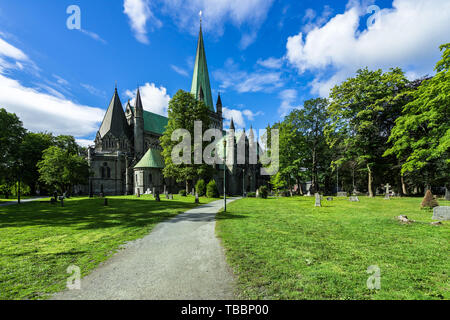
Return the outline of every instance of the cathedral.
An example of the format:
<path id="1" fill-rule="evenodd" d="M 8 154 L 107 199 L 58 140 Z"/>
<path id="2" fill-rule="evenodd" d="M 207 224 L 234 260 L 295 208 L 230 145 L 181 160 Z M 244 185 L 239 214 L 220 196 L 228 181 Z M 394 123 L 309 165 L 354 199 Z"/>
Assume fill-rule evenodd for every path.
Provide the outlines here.
<path id="1" fill-rule="evenodd" d="M 163 176 L 164 160 L 161 154 L 160 138 L 163 134 L 168 123 L 168 118 L 145 110 L 138 88 L 134 106 L 128 102 L 124 110 L 116 88 L 95 140 L 95 146 L 89 147 L 88 152 L 88 160 L 92 174 L 89 180 L 89 194 L 120 195 L 142 194 L 151 191 L 176 193 L 180 190 L 186 188 L 184 184 L 177 184 L 173 179 L 168 179 Z M 209 113 L 212 127 L 226 133 L 223 129 L 222 100 L 219 94 L 214 108 L 201 25 L 200 29 L 191 92 L 197 99 L 203 101 L 209 109 Z M 254 192 L 263 183 L 263 179 L 260 175 L 260 164 L 249 164 L 247 151 L 245 164 L 238 164 L 236 160 L 226 166 L 226 193 L 232 195 L 241 195 L 246 192 Z M 254 139 L 252 129 L 248 136 L 243 132 L 234 136 L 234 150 L 237 149 L 238 142 L 243 142 L 247 150 Z M 223 195 L 224 183 L 224 165 L 216 165 L 216 173 L 214 177 L 219 193 Z M 235 130 L 234 122 L 231 120 L 230 130 Z"/>

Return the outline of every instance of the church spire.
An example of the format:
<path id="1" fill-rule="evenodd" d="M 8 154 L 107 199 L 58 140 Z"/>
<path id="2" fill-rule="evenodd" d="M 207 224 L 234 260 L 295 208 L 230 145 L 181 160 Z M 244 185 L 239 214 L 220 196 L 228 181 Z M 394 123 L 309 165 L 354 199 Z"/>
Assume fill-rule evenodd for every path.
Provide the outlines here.
<path id="1" fill-rule="evenodd" d="M 126 120 L 124 111 L 118 94 L 117 87 L 116 87 L 112 98 L 100 128 L 99 131 L 101 139 L 108 133 L 110 133 L 117 138 L 121 137 L 121 135 L 126 134 L 128 129 L 128 124 Z"/>
<path id="2" fill-rule="evenodd" d="M 137 92 L 135 106 L 135 116 L 138 117 L 142 117 L 143 115 L 143 107 L 140 92 L 140 90 L 138 86 Z"/>
<path id="3" fill-rule="evenodd" d="M 200 97 L 203 91 L 203 100 L 205 104 L 210 110 L 214 112 L 214 108 L 211 90 L 209 75 L 207 65 L 206 55 L 204 45 L 202 30 L 202 26 L 200 25 L 199 37 L 198 42 L 196 58 L 191 89 L 191 93 L 198 99 L 202 98 Z"/>
<path id="4" fill-rule="evenodd" d="M 235 130 L 235 127 L 233 118 L 231 118 L 230 129 L 231 130 Z"/>

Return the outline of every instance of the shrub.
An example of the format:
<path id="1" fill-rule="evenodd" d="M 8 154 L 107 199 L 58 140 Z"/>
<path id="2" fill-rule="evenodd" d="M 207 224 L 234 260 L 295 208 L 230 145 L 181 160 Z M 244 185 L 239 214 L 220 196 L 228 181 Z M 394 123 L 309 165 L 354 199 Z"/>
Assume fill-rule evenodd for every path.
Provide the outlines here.
<path id="1" fill-rule="evenodd" d="M 268 197 L 268 190 L 267 186 L 261 186 L 259 189 L 259 196 L 264 199 L 267 199 Z"/>
<path id="2" fill-rule="evenodd" d="M 439 206 L 439 205 L 436 199 L 435 200 L 430 190 L 427 190 L 426 194 L 425 195 L 421 204 L 421 208 L 433 208 Z"/>
<path id="3" fill-rule="evenodd" d="M 247 195 L 247 197 L 254 198 L 256 197 L 256 193 L 254 192 L 248 192 Z"/>
<path id="4" fill-rule="evenodd" d="M 179 194 L 184 197 L 187 196 L 186 190 L 183 189 L 179 191 Z"/>
<path id="5" fill-rule="evenodd" d="M 209 198 L 217 198 L 219 197 L 219 193 L 217 188 L 215 180 L 211 180 L 208 184 L 206 189 L 206 196 Z"/>
<path id="6" fill-rule="evenodd" d="M 202 179 L 200 179 L 196 184 L 195 189 L 199 196 L 205 196 L 206 192 L 206 185 L 204 180 Z"/>

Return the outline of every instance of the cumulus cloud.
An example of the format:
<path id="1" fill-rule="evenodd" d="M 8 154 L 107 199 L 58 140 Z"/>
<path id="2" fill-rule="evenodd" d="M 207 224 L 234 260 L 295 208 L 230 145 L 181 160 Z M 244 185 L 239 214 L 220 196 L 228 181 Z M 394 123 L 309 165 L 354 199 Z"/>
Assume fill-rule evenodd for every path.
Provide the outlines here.
<path id="1" fill-rule="evenodd" d="M 440 55 L 439 45 L 448 42 L 448 30 L 450 30 L 450 2 L 446 0 L 436 0 L 431 3 L 427 0 L 393 0 L 392 9 L 381 9 L 378 20 L 369 28 L 365 28 L 366 20 L 362 19 L 364 24 L 362 32 L 360 24 L 361 17 L 366 15 L 367 7 L 362 5 L 359 1 L 353 0 L 348 3 L 346 11 L 342 14 L 336 15 L 322 26 L 314 26 L 309 32 L 303 32 L 288 38 L 286 58 L 297 69 L 300 74 L 308 70 L 319 74 L 311 84 L 313 93 L 317 93 L 323 96 L 327 96 L 330 88 L 339 82 L 354 74 L 357 69 L 366 66 L 372 69 L 387 69 L 393 67 L 400 66 L 409 74 L 422 75 L 432 72 L 434 66 Z M 311 13 L 306 14 L 311 21 L 315 16 Z M 334 70 L 333 74 L 329 77 L 326 70 Z"/>
<path id="2" fill-rule="evenodd" d="M 55 84 L 42 78 L 35 88 L 23 86 L 20 82 L 5 75 L 4 72 L 10 68 L 15 68 L 20 65 L 19 70 L 28 71 L 25 68 L 35 69 L 34 64 L 24 52 L 1 39 L 0 40 L 0 107 L 5 108 L 9 112 L 16 113 L 23 123 L 26 128 L 32 131 L 47 131 L 57 134 L 62 134 L 73 135 L 80 138 L 94 134 L 98 129 L 99 123 L 102 121 L 104 110 L 79 104 L 69 100 L 58 90 L 54 89 L 52 86 L 59 87 L 67 86 L 68 82 L 57 75 L 52 75 L 56 80 Z"/>
<path id="3" fill-rule="evenodd" d="M 77 137 L 84 137 L 94 133 L 98 130 L 99 122 L 101 122 L 104 114 L 104 110 L 83 105 L 78 104 L 66 99 L 62 95 L 45 93 L 41 92 L 36 89 L 23 86 L 16 80 L 0 75 L 0 106 L 5 108 L 10 112 L 16 113 L 23 122 L 25 127 L 32 131 L 49 131 L 56 134 L 62 134 L 73 135 Z"/>
<path id="4" fill-rule="evenodd" d="M 296 101 L 298 97 L 298 93 L 296 90 L 292 89 L 287 89 L 280 92 L 279 97 L 282 101 L 280 106 L 278 110 L 279 114 L 283 117 L 287 115 L 290 111 L 298 107 L 299 106 L 295 106 L 295 101 Z"/>
<path id="5" fill-rule="evenodd" d="M 236 126 L 236 129 L 242 128 L 246 128 L 246 121 L 252 121 L 254 120 L 256 116 L 263 115 L 263 113 L 259 111 L 260 112 L 254 112 L 248 109 L 243 110 L 233 109 L 228 108 L 224 107 L 223 110 L 223 117 L 226 119 L 225 126 L 229 126 L 232 118 Z"/>
<path id="6" fill-rule="evenodd" d="M 168 112 L 168 105 L 171 98 L 167 93 L 167 89 L 162 86 L 158 88 L 154 83 L 146 83 L 145 85 L 140 87 L 140 92 L 143 105 L 144 109 L 146 110 L 160 115 L 167 116 Z M 127 97 L 131 99 L 131 104 L 134 105 L 136 96 L 137 90 L 132 91 L 128 89 L 125 93 Z"/>
<path id="7" fill-rule="evenodd" d="M 244 49 L 250 45 L 257 37 L 257 31 L 266 18 L 269 10 L 275 0 L 248 0 L 244 1 L 240 0 L 159 0 L 162 6 L 162 11 L 167 14 L 172 16 L 178 26 L 185 30 L 187 29 L 192 35 L 198 32 L 199 11 L 203 11 L 203 25 L 205 31 L 213 31 L 215 35 L 219 36 L 223 35 L 225 23 L 229 22 L 239 28 L 243 29 L 243 36 L 239 45 Z"/>
<path id="8" fill-rule="evenodd" d="M 140 42 L 144 44 L 148 44 L 149 42 L 147 35 L 147 24 L 151 19 L 152 25 L 157 27 L 161 27 L 162 25 L 161 21 L 156 18 L 150 8 L 149 0 L 124 0 L 124 13 L 128 16 L 130 25 L 134 33 L 136 39 Z"/>
<path id="9" fill-rule="evenodd" d="M 257 92 L 272 92 L 274 89 L 282 87 L 284 83 L 281 77 L 281 72 L 265 71 L 261 71 L 249 72 L 241 70 L 238 65 L 234 63 L 233 59 L 228 59 L 225 64 L 224 68 L 214 72 L 214 76 L 220 83 L 221 90 L 232 89 L 240 93 Z"/>

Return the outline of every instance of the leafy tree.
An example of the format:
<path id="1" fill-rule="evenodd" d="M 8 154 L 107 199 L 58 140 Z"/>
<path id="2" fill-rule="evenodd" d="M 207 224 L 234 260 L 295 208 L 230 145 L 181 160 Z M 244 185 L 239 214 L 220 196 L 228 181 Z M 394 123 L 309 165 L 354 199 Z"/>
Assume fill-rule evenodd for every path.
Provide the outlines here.
<path id="1" fill-rule="evenodd" d="M 168 109 L 169 121 L 165 133 L 160 139 L 163 150 L 162 154 L 165 162 L 165 167 L 162 172 L 166 178 L 173 178 L 178 182 L 186 182 L 186 192 L 189 192 L 189 182 L 194 180 L 197 177 L 208 178 L 212 176 L 213 167 L 205 164 L 194 164 L 194 121 L 201 121 L 203 130 L 202 135 L 210 126 L 209 109 L 202 101 L 198 101 L 192 94 L 179 90 L 171 100 Z M 184 129 L 188 131 L 192 137 L 191 146 L 191 164 L 184 164 L 178 165 L 173 163 L 172 158 L 172 152 L 174 147 L 182 141 L 172 141 L 172 133 L 178 129 Z"/>
<path id="2" fill-rule="evenodd" d="M 352 78 L 333 88 L 330 95 L 330 103 L 328 110 L 331 120 L 325 132 L 330 146 L 338 156 L 333 163 L 336 166 L 348 161 L 352 161 L 363 171 L 367 173 L 367 187 L 369 196 L 373 197 L 374 173 L 385 171 L 379 168 L 387 168 L 386 159 L 381 158 L 386 148 L 389 136 L 396 119 L 400 116 L 405 99 L 404 95 L 408 82 L 400 68 L 392 69 L 384 74 L 382 70 L 370 71 L 366 68 L 357 71 L 356 77 Z"/>
<path id="3" fill-rule="evenodd" d="M 199 196 L 204 196 L 206 193 L 206 185 L 204 180 L 203 179 L 199 179 L 196 184 L 196 185 L 195 189 Z"/>
<path id="4" fill-rule="evenodd" d="M 36 187 L 39 181 L 39 174 L 37 166 L 37 163 L 42 160 L 43 152 L 51 146 L 55 144 L 55 139 L 52 134 L 48 133 L 35 133 L 29 132 L 25 134 L 25 135 L 20 147 L 21 158 L 23 159 L 23 166 L 27 169 L 23 171 L 23 180 L 30 188 L 31 194 L 36 194 Z"/>
<path id="5" fill-rule="evenodd" d="M 209 198 L 218 198 L 219 196 L 219 194 L 215 180 L 211 180 L 207 185 L 207 187 L 206 196 Z"/>
<path id="6" fill-rule="evenodd" d="M 394 155 L 403 162 L 401 169 L 402 174 L 418 172 L 423 172 L 426 179 L 426 185 L 439 181 L 448 184 L 450 168 L 450 56 L 450 42 L 439 47 L 443 53 L 442 59 L 437 64 L 435 69 L 437 73 L 433 78 L 424 81 L 413 94 L 413 100 L 404 106 L 402 114 L 396 121 L 389 139 L 393 146 L 383 154 L 387 156 Z"/>
<path id="7" fill-rule="evenodd" d="M 61 192 L 71 191 L 71 186 L 79 184 L 85 184 L 88 182 L 89 172 L 89 166 L 86 159 L 76 154 L 73 154 L 56 146 L 52 146 L 44 151 L 42 160 L 37 164 L 40 175 L 40 180 L 49 186 L 57 188 Z"/>

